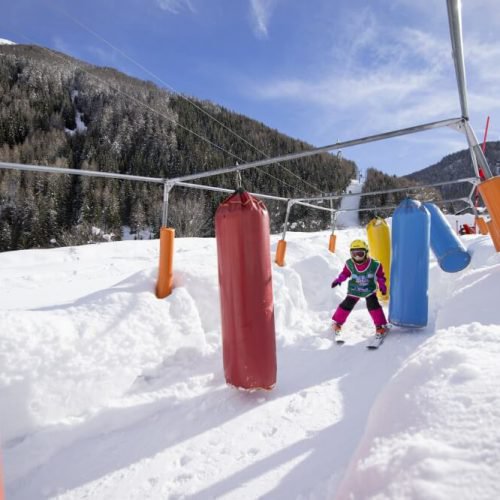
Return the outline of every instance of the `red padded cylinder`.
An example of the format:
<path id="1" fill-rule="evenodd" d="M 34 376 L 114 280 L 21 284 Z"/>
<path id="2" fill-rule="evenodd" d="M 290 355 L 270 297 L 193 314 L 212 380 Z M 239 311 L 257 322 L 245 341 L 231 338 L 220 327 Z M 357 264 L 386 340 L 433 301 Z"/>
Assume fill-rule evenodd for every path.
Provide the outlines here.
<path id="1" fill-rule="evenodd" d="M 217 209 L 215 217 L 222 330 L 224 374 L 227 383 L 243 389 L 270 389 L 275 385 L 277 369 L 271 258 L 270 253 L 270 234 L 269 216 L 264 203 L 247 193 L 238 191 L 225 200 Z"/>

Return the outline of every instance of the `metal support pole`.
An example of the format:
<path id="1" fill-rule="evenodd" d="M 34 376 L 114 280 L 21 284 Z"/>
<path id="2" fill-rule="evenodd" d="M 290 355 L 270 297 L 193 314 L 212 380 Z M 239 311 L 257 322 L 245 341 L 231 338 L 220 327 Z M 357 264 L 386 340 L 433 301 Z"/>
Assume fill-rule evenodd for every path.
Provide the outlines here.
<path id="1" fill-rule="evenodd" d="M 167 227 L 168 212 L 169 194 L 171 190 L 174 186 L 173 184 L 165 180 L 164 184 L 163 197 L 162 218 L 162 227 Z"/>
<path id="2" fill-rule="evenodd" d="M 493 177 L 492 173 L 485 155 L 482 148 L 479 144 L 470 123 L 467 120 L 464 124 L 464 129 L 468 144 L 474 168 L 478 177 L 481 177 L 479 173 L 479 167 L 481 167 L 483 174 L 486 179 Z"/>
<path id="3" fill-rule="evenodd" d="M 463 117 L 468 120 L 469 116 L 467 101 L 467 95 L 463 45 L 461 11 L 461 4 L 460 0 L 447 0 L 448 17 L 452 50 L 452 54 L 454 62 L 461 109 Z"/>
<path id="4" fill-rule="evenodd" d="M 479 167 L 481 167 L 485 178 L 491 178 L 492 174 L 484 153 L 478 142 L 470 125 L 469 120 L 469 113 L 467 99 L 467 92 L 463 44 L 461 12 L 461 4 L 460 0 L 447 0 L 447 6 L 452 52 L 454 63 L 461 110 L 464 121 L 464 128 L 474 168 L 477 175 L 479 178 Z"/>
<path id="5" fill-rule="evenodd" d="M 289 216 L 292 206 L 296 203 L 292 200 L 288 200 L 287 204 L 286 213 L 283 231 L 282 236 L 282 240 L 285 240 L 286 236 L 287 228 L 289 217 Z"/>
<path id="6" fill-rule="evenodd" d="M 333 200 L 330 200 L 330 206 L 332 211 L 331 214 L 331 234 L 333 235 L 335 231 L 336 227 L 336 221 L 338 212 L 334 210 L 333 204 Z"/>
<path id="7" fill-rule="evenodd" d="M 472 205 L 474 204 L 472 200 L 473 197 L 476 190 L 477 184 L 478 183 L 472 183 L 472 187 L 468 197 L 469 200 Z"/>

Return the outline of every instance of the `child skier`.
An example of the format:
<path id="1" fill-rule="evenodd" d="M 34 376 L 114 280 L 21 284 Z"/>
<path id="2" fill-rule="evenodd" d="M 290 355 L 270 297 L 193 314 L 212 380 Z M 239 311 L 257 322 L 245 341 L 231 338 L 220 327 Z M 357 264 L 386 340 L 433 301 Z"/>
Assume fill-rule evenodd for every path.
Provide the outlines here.
<path id="1" fill-rule="evenodd" d="M 350 246 L 350 250 L 351 258 L 347 260 L 342 271 L 336 279 L 332 282 L 331 287 L 334 288 L 349 278 L 347 297 L 342 302 L 337 308 L 331 319 L 334 321 L 332 326 L 336 334 L 339 335 L 343 324 L 360 298 L 365 298 L 367 307 L 375 325 L 377 336 L 383 336 L 387 330 L 387 321 L 383 310 L 376 295 L 377 285 L 383 295 L 387 294 L 386 280 L 382 264 L 368 256 L 368 246 L 366 242 L 362 240 L 354 240 Z"/>

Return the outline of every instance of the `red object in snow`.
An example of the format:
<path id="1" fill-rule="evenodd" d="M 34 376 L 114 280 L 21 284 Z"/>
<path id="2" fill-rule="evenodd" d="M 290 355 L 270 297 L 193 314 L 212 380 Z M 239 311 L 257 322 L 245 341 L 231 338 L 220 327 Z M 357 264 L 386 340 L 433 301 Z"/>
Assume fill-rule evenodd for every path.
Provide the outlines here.
<path id="1" fill-rule="evenodd" d="M 247 389 L 270 389 L 275 385 L 277 368 L 270 246 L 270 234 L 269 216 L 264 203 L 246 192 L 237 191 L 218 206 L 215 218 L 222 329 L 224 371 L 226 382 L 237 387 Z"/>
<path id="2" fill-rule="evenodd" d="M 461 234 L 475 234 L 476 232 L 476 231 L 475 227 L 472 227 L 467 224 L 464 223 L 461 228 L 460 233 Z"/>

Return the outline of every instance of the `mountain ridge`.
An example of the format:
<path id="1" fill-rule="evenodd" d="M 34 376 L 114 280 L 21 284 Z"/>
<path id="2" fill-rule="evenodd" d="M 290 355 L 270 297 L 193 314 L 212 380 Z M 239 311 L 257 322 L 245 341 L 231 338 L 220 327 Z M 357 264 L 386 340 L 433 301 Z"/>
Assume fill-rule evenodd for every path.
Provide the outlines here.
<path id="1" fill-rule="evenodd" d="M 262 159 L 264 150 L 270 157 L 310 149 L 311 145 L 286 136 L 258 122 L 213 103 L 177 95 L 150 82 L 131 77 L 111 68 L 94 66 L 58 52 L 32 45 L 0 45 L 0 158 L 5 161 L 169 178 Z M 159 187 L 127 182 L 63 176 L 52 176 L 1 170 L 0 179 L 0 250 L 50 246 L 50 240 L 59 245 L 78 244 L 96 240 L 93 226 L 115 235 L 120 240 L 122 227 L 129 226 L 136 235 L 143 229 L 157 235 L 161 222 L 163 192 Z M 248 190 L 290 198 L 344 190 L 357 172 L 354 162 L 328 154 L 319 154 L 272 167 L 242 171 L 243 186 Z M 223 195 L 177 187 L 171 192 L 168 223 L 175 227 L 179 236 L 213 236 L 213 214 Z M 308 211 L 297 206 L 292 217 L 302 229 L 319 229 L 329 226 L 329 214 Z M 284 218 L 286 203 L 266 202 L 270 213 L 272 231 L 280 231 Z M 210 180 L 220 187 L 232 189 L 237 185 L 235 174 L 224 174 Z M 77 118 L 85 131 L 77 134 Z"/>
<path id="2" fill-rule="evenodd" d="M 305 142 L 291 138 L 259 122 L 209 101 L 179 95 L 154 84 L 125 74 L 113 68 L 96 66 L 57 51 L 34 45 L 0 45 L 0 161 L 36 164 L 155 177 L 171 178 L 262 159 L 262 150 L 271 157 L 314 148 Z M 157 186 L 119 181 L 9 171 L 0 169 L 0 251 L 70 245 L 121 238 L 125 226 L 138 239 L 144 234 L 155 237 L 161 224 L 163 193 Z M 342 193 L 359 172 L 355 162 L 326 153 L 267 167 L 242 171 L 243 187 L 251 191 L 288 198 L 316 196 L 320 193 Z M 168 224 L 175 228 L 178 236 L 213 236 L 213 217 L 218 204 L 225 195 L 177 187 L 171 191 Z M 373 168 L 368 170 L 364 192 L 473 176 L 468 149 L 444 157 L 439 163 L 402 177 L 390 176 Z M 330 227 L 329 213 L 295 206 L 289 221 L 296 229 L 313 231 Z M 272 232 L 282 231 L 286 207 L 284 202 L 266 201 L 270 215 Z M 226 174 L 196 182 L 232 189 L 237 185 L 236 174 Z M 396 204 L 400 197 L 391 195 L 376 198 L 362 197 L 362 208 Z M 426 196 L 437 199 L 454 195 L 463 196 L 464 192 L 452 186 L 438 190 L 425 191 Z M 486 154 L 495 167 L 500 166 L 500 143 L 488 143 Z M 368 211 L 362 215 L 363 223 L 374 215 L 387 212 Z"/>

